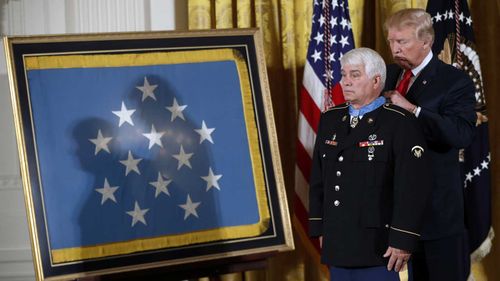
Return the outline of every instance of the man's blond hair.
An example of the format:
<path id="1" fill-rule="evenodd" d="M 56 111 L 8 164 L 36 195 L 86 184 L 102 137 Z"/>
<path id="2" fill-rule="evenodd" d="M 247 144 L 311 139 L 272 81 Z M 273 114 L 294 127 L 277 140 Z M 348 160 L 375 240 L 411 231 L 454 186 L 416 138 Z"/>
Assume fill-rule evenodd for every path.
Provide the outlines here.
<path id="1" fill-rule="evenodd" d="M 428 40 L 431 46 L 434 40 L 434 30 L 432 24 L 432 17 L 424 9 L 411 8 L 407 9 L 400 10 L 392 15 L 386 19 L 384 26 L 386 33 L 390 28 L 403 29 L 401 28 L 411 27 L 415 29 L 416 38 L 423 41 Z"/>

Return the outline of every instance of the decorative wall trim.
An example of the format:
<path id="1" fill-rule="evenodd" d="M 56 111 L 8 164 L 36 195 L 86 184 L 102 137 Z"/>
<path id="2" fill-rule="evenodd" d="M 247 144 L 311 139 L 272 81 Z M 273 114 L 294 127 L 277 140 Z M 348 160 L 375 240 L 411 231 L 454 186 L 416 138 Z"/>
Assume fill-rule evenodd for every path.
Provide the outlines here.
<path id="1" fill-rule="evenodd" d="M 22 188 L 22 183 L 21 179 L 19 175 L 0 175 L 0 191 L 2 190 L 6 190 L 13 189 L 17 190 Z"/>
<path id="2" fill-rule="evenodd" d="M 31 248 L 18 248 L 14 249 L 10 248 L 0 248 L 0 264 L 4 263 L 17 262 L 24 262 L 29 261 L 31 264 L 32 260 L 32 257 Z"/>
<path id="3" fill-rule="evenodd" d="M 20 248 L 18 249 L 0 249 L 0 281 L 27 281 L 31 281 L 35 279 L 32 259 L 31 252 L 31 248 Z"/>
<path id="4" fill-rule="evenodd" d="M 2 34 L 10 35 L 11 34 L 25 34 L 25 9 L 24 11 L 25 6 L 23 1 L 1 1 L 1 7 L 4 11 L 2 13 L 4 17 L 1 24 L 3 29 L 1 30 Z"/>
<path id="5" fill-rule="evenodd" d="M 68 32 L 73 33 L 106 32 L 129 31 L 139 31 L 150 30 L 150 21 L 146 19 L 146 11 L 149 15 L 149 10 L 145 11 L 149 5 L 149 0 L 144 0 L 140 1 L 134 0 L 109 0 L 105 1 L 95 0 L 70 0 L 66 2 L 67 7 L 67 20 Z"/>

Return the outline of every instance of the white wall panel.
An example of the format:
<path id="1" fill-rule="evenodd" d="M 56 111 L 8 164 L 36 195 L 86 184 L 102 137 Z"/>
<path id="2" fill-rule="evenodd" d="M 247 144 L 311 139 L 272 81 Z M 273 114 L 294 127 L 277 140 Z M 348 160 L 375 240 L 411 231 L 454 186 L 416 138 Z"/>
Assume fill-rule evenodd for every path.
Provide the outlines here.
<path id="1" fill-rule="evenodd" d="M 34 272 L 32 264 L 31 248 L 4 248 L 0 250 L 0 280 L 11 281 L 34 281 Z"/>
<path id="2" fill-rule="evenodd" d="M 0 175 L 0 269 L 0 280 L 4 281 L 15 281 L 34 280 L 34 272 L 25 212 L 23 194 L 19 175 Z"/>

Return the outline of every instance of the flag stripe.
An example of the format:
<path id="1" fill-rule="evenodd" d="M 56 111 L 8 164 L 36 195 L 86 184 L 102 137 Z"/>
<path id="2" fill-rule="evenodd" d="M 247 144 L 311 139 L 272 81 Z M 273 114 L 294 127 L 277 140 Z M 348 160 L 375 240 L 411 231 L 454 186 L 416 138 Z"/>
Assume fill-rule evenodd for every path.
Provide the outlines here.
<path id="1" fill-rule="evenodd" d="M 306 152 L 310 159 L 311 158 L 312 158 L 315 139 L 316 137 L 315 129 L 314 131 L 313 129 L 305 119 L 305 116 L 304 116 L 301 111 L 299 114 L 298 127 L 299 130 L 298 137 L 299 142 L 301 143 Z"/>
<path id="2" fill-rule="evenodd" d="M 303 176 L 306 182 L 308 182 L 310 177 L 311 164 L 312 160 L 311 160 L 302 144 L 299 142 L 297 142 L 297 165 L 302 173 Z"/>
<path id="3" fill-rule="evenodd" d="M 304 72 L 303 85 L 310 97 L 314 102 L 318 109 L 322 108 L 322 100 L 325 87 L 320 79 L 316 75 L 313 68 L 307 60 L 304 67 Z M 304 107 L 300 110 L 305 109 Z"/>
<path id="4" fill-rule="evenodd" d="M 319 122 L 320 115 L 321 113 L 320 108 L 317 107 L 314 103 L 314 101 L 309 94 L 309 93 L 305 87 L 301 87 L 300 100 L 300 111 L 307 121 L 309 126 L 316 132 L 316 127 Z M 300 132 L 302 128 L 299 128 L 299 134 Z M 300 119 L 299 122 L 301 121 Z"/>
<path id="5" fill-rule="evenodd" d="M 332 91 L 332 96 L 334 104 L 336 105 L 344 103 L 345 101 L 340 83 L 339 83 L 335 85 Z"/>
<path id="6" fill-rule="evenodd" d="M 309 193 L 308 195 L 309 188 L 308 184 L 306 180 L 299 167 L 296 166 L 295 173 L 295 179 L 296 185 L 295 187 L 296 195 L 302 205 L 302 209 L 303 207 L 308 213 L 309 207 Z"/>

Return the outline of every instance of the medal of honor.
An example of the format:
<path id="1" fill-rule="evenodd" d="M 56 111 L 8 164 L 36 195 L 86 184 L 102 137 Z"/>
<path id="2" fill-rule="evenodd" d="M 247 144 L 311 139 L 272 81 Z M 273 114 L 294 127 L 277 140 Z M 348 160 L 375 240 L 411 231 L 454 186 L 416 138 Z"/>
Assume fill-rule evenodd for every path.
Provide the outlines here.
<path id="1" fill-rule="evenodd" d="M 355 128 L 359 121 L 359 117 L 357 116 L 355 116 L 351 118 L 350 125 L 351 128 Z"/>

